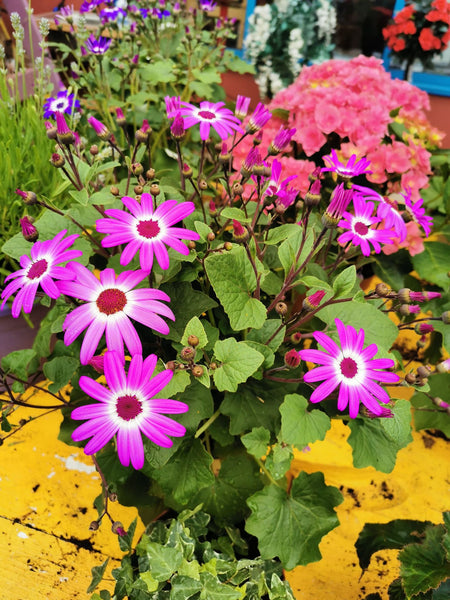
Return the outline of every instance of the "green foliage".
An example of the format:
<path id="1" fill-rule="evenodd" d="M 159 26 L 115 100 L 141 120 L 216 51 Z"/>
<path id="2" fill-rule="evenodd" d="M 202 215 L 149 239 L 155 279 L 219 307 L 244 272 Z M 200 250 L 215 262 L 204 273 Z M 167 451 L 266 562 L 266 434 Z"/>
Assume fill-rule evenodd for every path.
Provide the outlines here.
<path id="1" fill-rule="evenodd" d="M 323 412 L 318 410 L 307 411 L 308 401 L 302 396 L 293 394 L 286 396 L 283 403 L 280 407 L 280 411 L 282 420 L 281 425 L 280 437 L 283 441 L 293 445 L 300 450 L 301 450 L 310 443 L 324 439 L 327 431 L 331 426 L 330 418 Z"/>

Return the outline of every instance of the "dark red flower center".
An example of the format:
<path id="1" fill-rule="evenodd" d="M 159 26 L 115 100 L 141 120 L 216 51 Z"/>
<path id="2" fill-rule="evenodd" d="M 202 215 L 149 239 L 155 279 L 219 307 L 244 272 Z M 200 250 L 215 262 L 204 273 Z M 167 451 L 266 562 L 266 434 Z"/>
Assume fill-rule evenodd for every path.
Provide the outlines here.
<path id="1" fill-rule="evenodd" d="M 340 369 L 343 376 L 350 379 L 356 376 L 358 369 L 357 364 L 354 359 L 350 358 L 351 357 L 346 357 L 341 361 L 340 365 Z"/>
<path id="2" fill-rule="evenodd" d="M 142 405 L 136 396 L 132 395 L 126 395 L 118 398 L 116 403 L 117 415 L 127 422 L 137 417 L 142 411 Z"/>
<path id="3" fill-rule="evenodd" d="M 357 222 L 354 226 L 354 229 L 357 234 L 363 236 L 367 235 L 369 228 L 367 225 L 361 222 Z"/>
<path id="4" fill-rule="evenodd" d="M 198 116 L 199 116 L 205 119 L 212 120 L 216 118 L 216 117 L 215 113 L 205 110 L 201 110 L 203 111 L 199 111 Z"/>
<path id="5" fill-rule="evenodd" d="M 39 277 L 46 271 L 48 267 L 48 263 L 45 259 L 41 259 L 32 264 L 26 276 L 30 279 L 34 279 Z"/>
<path id="6" fill-rule="evenodd" d="M 145 221 L 140 221 L 137 226 L 137 230 L 140 235 L 145 238 L 150 239 L 156 237 L 160 232 L 160 228 L 158 222 L 150 219 Z"/>
<path id="7" fill-rule="evenodd" d="M 100 311 L 108 315 L 114 314 L 122 310 L 125 306 L 127 302 L 126 296 L 124 292 L 120 290 L 115 288 L 110 288 L 112 289 L 107 289 L 101 292 L 96 301 L 97 306 Z"/>

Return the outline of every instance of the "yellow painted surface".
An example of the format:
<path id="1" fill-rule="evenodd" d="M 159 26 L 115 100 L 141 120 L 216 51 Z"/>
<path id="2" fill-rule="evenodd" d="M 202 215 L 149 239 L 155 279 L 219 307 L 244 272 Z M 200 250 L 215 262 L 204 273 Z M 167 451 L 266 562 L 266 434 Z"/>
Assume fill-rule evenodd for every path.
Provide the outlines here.
<path id="1" fill-rule="evenodd" d="M 0 448 L 1 465 L 0 472 L 0 562 L 2 569 L 0 600 L 87 600 L 91 568 L 112 557 L 107 571 L 110 581 L 101 584 L 112 592 L 113 583 L 110 573 L 122 555 L 118 548 L 117 540 L 106 520 L 97 533 L 89 531 L 89 523 L 98 516 L 92 502 L 100 492 L 100 482 L 90 460 L 81 450 L 66 445 L 56 439 L 61 419 L 59 413 L 55 412 L 28 424 Z M 398 574 L 397 551 L 377 552 L 368 571 L 361 576 L 354 544 L 365 522 L 385 522 L 398 518 L 426 519 L 440 523 L 442 511 L 449 508 L 448 489 L 450 479 L 448 446 L 445 441 L 422 432 L 414 435 L 414 443 L 399 452 L 397 465 L 391 474 L 382 474 L 371 468 L 355 469 L 351 466 L 351 449 L 346 440 L 350 430 L 340 422 L 335 422 L 323 442 L 312 443 L 310 452 L 297 454 L 293 466 L 294 473 L 323 471 L 328 484 L 340 487 L 345 499 L 337 509 L 341 525 L 324 538 L 320 546 L 323 558 L 320 562 L 296 569 L 287 575 L 297 600 L 311 600 L 334 599 L 357 600 L 376 590 L 387 600 L 387 586 Z M 112 515 L 127 527 L 137 514 L 137 510 L 110 504 Z M 12 422 L 39 412 L 20 407 L 12 418 Z M 139 521 L 137 535 L 143 533 L 143 523 Z"/>

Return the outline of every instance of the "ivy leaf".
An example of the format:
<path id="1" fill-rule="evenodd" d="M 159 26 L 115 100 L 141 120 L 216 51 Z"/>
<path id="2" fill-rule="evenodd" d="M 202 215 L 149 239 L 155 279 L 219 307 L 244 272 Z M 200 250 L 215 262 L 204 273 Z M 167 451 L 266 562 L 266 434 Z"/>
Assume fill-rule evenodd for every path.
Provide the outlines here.
<path id="1" fill-rule="evenodd" d="M 209 279 L 218 298 L 229 318 L 231 327 L 236 331 L 248 328 L 260 329 L 266 319 L 266 308 L 263 303 L 251 296 L 256 287 L 256 277 L 251 264 L 243 247 L 239 246 L 228 252 L 211 254 L 205 260 L 205 268 Z"/>
<path id="2" fill-rule="evenodd" d="M 133 539 L 137 524 L 137 518 L 135 518 L 130 525 L 124 536 L 119 536 L 119 546 L 122 552 L 127 552 L 131 550 L 132 544 Z"/>
<path id="3" fill-rule="evenodd" d="M 241 600 L 242 596 L 240 591 L 235 588 L 220 582 L 217 577 L 206 571 L 201 573 L 200 572 L 200 577 L 202 588 L 200 595 L 200 600 Z"/>
<path id="4" fill-rule="evenodd" d="M 185 506 L 189 501 L 200 489 L 210 486 L 214 481 L 214 476 L 211 470 L 212 458 L 210 454 L 205 450 L 200 440 L 194 440 L 190 439 L 183 443 L 174 455 L 168 461 L 163 468 L 154 471 L 153 476 L 160 484 L 164 492 L 169 495 L 178 503 Z"/>
<path id="5" fill-rule="evenodd" d="M 425 250 L 419 254 L 415 255 L 412 259 L 414 269 L 419 275 L 421 279 L 437 285 L 446 290 L 449 286 L 448 269 L 448 244 L 440 242 L 424 242 Z"/>
<path id="6" fill-rule="evenodd" d="M 347 423 L 351 430 L 348 442 L 353 448 L 353 462 L 355 467 L 360 468 L 371 466 L 384 473 L 390 473 L 395 465 L 397 452 L 412 441 L 410 419 L 410 409 L 409 402 L 405 400 L 398 400 L 395 405 L 393 411 L 394 415 L 393 419 L 375 419 L 357 418 Z"/>
<path id="7" fill-rule="evenodd" d="M 48 387 L 49 391 L 55 393 L 59 391 L 63 387 L 70 382 L 72 377 L 79 366 L 79 359 L 66 356 L 62 357 L 57 357 L 44 364 L 43 369 L 44 375 L 52 382 Z"/>
<path id="8" fill-rule="evenodd" d="M 323 412 L 317 409 L 308 412 L 308 401 L 304 397 L 297 394 L 286 395 L 283 403 L 280 408 L 281 418 L 281 431 L 279 436 L 281 440 L 290 444 L 301 450 L 310 443 L 324 439 L 327 431 L 331 428 L 330 418 Z"/>
<path id="9" fill-rule="evenodd" d="M 181 340 L 187 323 L 195 316 L 199 316 L 208 310 L 217 306 L 217 303 L 207 295 L 192 289 L 191 285 L 187 282 L 171 283 L 163 284 L 160 289 L 167 293 L 171 300 L 169 305 L 176 318 L 175 322 L 170 322 L 170 331 L 166 337 L 177 342 Z"/>
<path id="10" fill-rule="evenodd" d="M 351 294 L 355 286 L 356 280 L 356 269 L 353 264 L 345 269 L 334 279 L 333 283 L 334 297 L 337 298 L 344 298 L 350 294 Z"/>
<path id="11" fill-rule="evenodd" d="M 370 563 L 371 557 L 374 553 L 384 549 L 401 549 L 406 545 L 412 543 L 417 542 L 420 536 L 431 523 L 427 521 L 422 521 L 402 519 L 397 519 L 384 524 L 378 523 L 366 523 L 359 535 L 355 545 L 361 569 L 366 570 Z"/>
<path id="12" fill-rule="evenodd" d="M 280 487 L 272 484 L 246 500 L 252 512 L 246 523 L 246 531 L 258 538 L 258 547 L 263 558 L 279 557 L 285 569 L 291 569 L 298 565 L 304 565 L 319 560 L 321 556 L 318 545 L 324 535 L 340 524 L 333 508 L 342 502 L 342 496 L 336 488 L 325 484 L 323 474 L 318 472 L 310 474 L 303 472 L 293 481 L 290 494 Z"/>
<path id="13" fill-rule="evenodd" d="M 87 589 L 87 593 L 90 593 L 94 591 L 101 581 L 107 567 L 109 561 L 109 557 L 100 565 L 91 568 L 92 578 L 91 583 Z"/>
<path id="14" fill-rule="evenodd" d="M 200 581 L 184 575 L 175 575 L 171 581 L 171 585 L 170 600 L 187 600 L 198 593 L 202 589 L 202 585 Z"/>
<path id="15" fill-rule="evenodd" d="M 245 382 L 258 368 L 264 362 L 264 356 L 244 342 L 238 342 L 233 338 L 217 341 L 214 347 L 214 355 L 217 361 L 222 363 L 213 373 L 214 382 L 219 391 L 230 391 L 235 392 L 239 384 Z"/>
<path id="16" fill-rule="evenodd" d="M 136 547 L 136 553 L 140 556 L 147 556 L 150 566 L 149 572 L 156 581 L 162 582 L 168 580 L 179 567 L 183 559 L 183 554 L 180 549 L 168 546 L 164 546 L 155 542 L 150 541 L 149 537 L 144 535 Z"/>
<path id="17" fill-rule="evenodd" d="M 445 525 L 437 525 L 428 528 L 425 534 L 425 540 L 419 544 L 412 544 L 408 545 L 400 552 L 398 557 L 401 563 L 400 571 L 403 587 L 408 597 L 436 588 L 440 583 L 450 577 L 450 562 L 447 561 L 442 547 L 442 543 L 445 532 Z"/>
<path id="18" fill-rule="evenodd" d="M 193 335 L 198 338 L 199 342 L 196 348 L 200 349 L 205 347 L 208 343 L 208 339 L 204 328 L 199 318 L 197 317 L 193 317 L 186 326 L 181 342 L 184 346 L 188 346 L 188 340 L 189 336 Z"/>
<path id="19" fill-rule="evenodd" d="M 259 459 L 266 454 L 270 441 L 270 432 L 263 427 L 255 427 L 248 433 L 242 436 L 241 440 L 248 452 L 254 456 Z"/>

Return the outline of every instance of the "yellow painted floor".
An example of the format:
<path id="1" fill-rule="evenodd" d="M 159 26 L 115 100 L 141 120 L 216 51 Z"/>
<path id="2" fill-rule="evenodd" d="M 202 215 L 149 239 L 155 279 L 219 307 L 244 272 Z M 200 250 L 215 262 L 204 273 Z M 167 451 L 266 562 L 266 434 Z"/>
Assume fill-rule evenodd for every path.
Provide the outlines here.
<path id="1" fill-rule="evenodd" d="M 4 443 L 0 450 L 1 463 L 0 472 L 0 562 L 2 569 L 0 600 L 87 600 L 91 567 L 101 564 L 107 556 L 117 559 L 121 557 L 116 538 L 107 522 L 96 532 L 88 531 L 89 523 L 98 516 L 91 502 L 100 492 L 100 481 L 89 458 L 80 450 L 66 445 L 56 439 L 61 418 L 58 413 L 52 413 L 27 425 Z M 287 575 L 298 600 L 317 600 L 328 599 L 357 600 L 376 590 L 386 600 L 388 584 L 398 575 L 397 551 L 390 550 L 376 554 L 368 571 L 361 576 L 354 544 L 365 522 L 385 522 L 398 518 L 428 519 L 440 523 L 442 510 L 448 509 L 449 463 L 448 446 L 445 441 L 423 433 L 414 434 L 414 443 L 399 452 L 397 467 L 388 476 L 369 468 L 356 470 L 351 465 L 351 450 L 346 441 L 349 431 L 342 423 L 336 422 L 324 441 L 313 444 L 310 452 L 297 455 L 293 470 L 324 471 L 327 483 L 341 488 L 346 500 L 337 509 L 341 526 L 324 538 L 320 546 L 324 560 L 295 570 Z M 127 527 L 137 514 L 135 509 L 111 505 L 113 516 Z M 102 585 L 112 591 L 113 583 L 110 573 L 118 560 L 111 560 L 107 572 L 111 582 Z M 12 420 L 26 418 L 28 409 L 20 408 Z M 137 535 L 142 533 L 144 525 L 139 521 Z"/>

